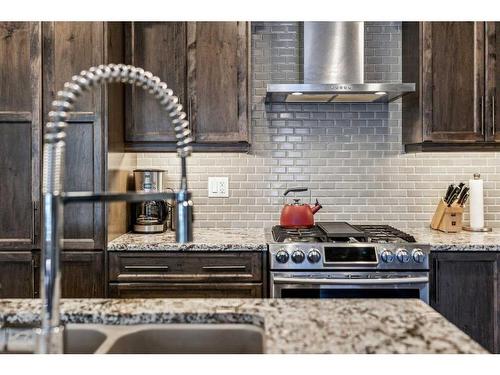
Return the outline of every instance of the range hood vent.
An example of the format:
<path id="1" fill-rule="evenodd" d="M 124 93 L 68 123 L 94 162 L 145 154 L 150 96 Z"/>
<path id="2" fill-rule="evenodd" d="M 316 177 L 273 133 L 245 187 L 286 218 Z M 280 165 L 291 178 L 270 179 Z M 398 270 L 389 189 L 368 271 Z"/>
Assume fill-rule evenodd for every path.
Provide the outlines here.
<path id="1" fill-rule="evenodd" d="M 389 102 L 415 90 L 415 83 L 364 83 L 364 22 L 304 22 L 304 84 L 293 84 L 273 83 L 267 85 L 267 91 L 266 102 L 314 103 L 333 103 L 337 102 L 354 103 Z"/>

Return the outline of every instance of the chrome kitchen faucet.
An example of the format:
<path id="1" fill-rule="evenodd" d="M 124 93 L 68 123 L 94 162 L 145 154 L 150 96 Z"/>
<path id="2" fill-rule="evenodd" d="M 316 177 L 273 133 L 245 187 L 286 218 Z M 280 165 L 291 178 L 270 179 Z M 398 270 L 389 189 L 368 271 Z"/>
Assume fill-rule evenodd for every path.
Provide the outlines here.
<path id="1" fill-rule="evenodd" d="M 192 139 L 188 121 L 179 100 L 161 79 L 137 67 L 120 64 L 109 64 L 91 68 L 73 77 L 71 81 L 64 84 L 64 90 L 57 92 L 57 99 L 52 102 L 52 109 L 49 113 L 49 121 L 45 126 L 43 157 L 43 207 L 42 272 L 41 293 L 42 303 L 41 326 L 37 334 L 36 353 L 63 353 L 64 330 L 60 322 L 59 304 L 60 300 L 60 273 L 59 256 L 62 245 L 63 225 L 63 205 L 74 202 L 121 201 L 135 202 L 147 200 L 176 199 L 177 204 L 176 217 L 176 241 L 182 243 L 192 241 L 192 208 L 191 193 L 187 188 L 186 158 L 192 151 L 190 144 Z M 81 94 L 99 85 L 109 82 L 119 82 L 137 85 L 155 96 L 168 115 L 174 128 L 177 141 L 177 152 L 181 162 L 181 175 L 180 188 L 178 192 L 153 193 L 63 192 L 66 126 L 70 112 Z"/>

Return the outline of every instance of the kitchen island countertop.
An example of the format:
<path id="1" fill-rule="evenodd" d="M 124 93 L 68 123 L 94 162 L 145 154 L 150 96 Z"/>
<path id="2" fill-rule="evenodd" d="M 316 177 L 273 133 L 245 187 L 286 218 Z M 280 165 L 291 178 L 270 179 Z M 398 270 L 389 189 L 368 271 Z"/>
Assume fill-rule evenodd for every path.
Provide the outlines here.
<path id="1" fill-rule="evenodd" d="M 336 299 L 314 300 L 264 299 L 74 299 L 66 299 L 61 302 L 62 320 L 67 323 L 114 324 L 205 323 L 243 323 L 256 325 L 265 331 L 265 353 L 487 353 L 484 349 L 426 304 L 416 299 Z M 16 300 L 0 300 L 0 323 L 6 321 L 13 323 L 30 323 L 39 321 L 40 300 L 20 299 Z"/>

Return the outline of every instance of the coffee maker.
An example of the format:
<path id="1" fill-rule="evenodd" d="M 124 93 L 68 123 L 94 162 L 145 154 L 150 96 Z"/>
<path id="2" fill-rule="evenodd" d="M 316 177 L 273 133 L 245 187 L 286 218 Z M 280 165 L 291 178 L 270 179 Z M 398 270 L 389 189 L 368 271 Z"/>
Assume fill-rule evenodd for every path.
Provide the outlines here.
<path id="1" fill-rule="evenodd" d="M 145 201 L 134 204 L 132 209 L 133 217 L 133 231 L 139 233 L 160 233 L 165 231 L 165 226 L 168 216 L 168 206 L 166 201 L 159 200 L 153 201 Z M 137 169 L 133 171 L 135 184 L 135 190 L 138 192 L 164 192 L 164 186 L 163 188 L 165 170 L 157 169 Z"/>

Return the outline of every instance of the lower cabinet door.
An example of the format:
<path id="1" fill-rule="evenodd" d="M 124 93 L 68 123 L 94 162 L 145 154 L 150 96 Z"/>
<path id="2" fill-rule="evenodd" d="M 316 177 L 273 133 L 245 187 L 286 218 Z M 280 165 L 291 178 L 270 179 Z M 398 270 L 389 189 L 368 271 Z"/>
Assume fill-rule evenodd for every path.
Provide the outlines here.
<path id="1" fill-rule="evenodd" d="M 493 253 L 444 253 L 431 253 L 431 305 L 447 319 L 492 353 L 496 353 L 500 351 L 499 321 L 500 285 L 498 274 L 498 269 L 500 261 L 500 255 Z"/>
<path id="2" fill-rule="evenodd" d="M 62 289 L 61 293 L 63 298 L 100 298 L 105 296 L 104 256 L 102 251 L 95 251 L 91 252 L 85 251 L 63 251 L 61 257 L 61 265 L 62 269 L 61 273 L 62 281 L 61 280 Z"/>
<path id="3" fill-rule="evenodd" d="M 262 283 L 228 283 L 226 284 L 220 283 L 141 283 L 111 283 L 109 289 L 109 297 L 114 298 L 258 298 L 262 297 Z"/>
<path id="4" fill-rule="evenodd" d="M 34 281 L 33 262 L 32 251 L 27 251 L 3 252 L 0 252 L 0 298 L 34 298 Z"/>

